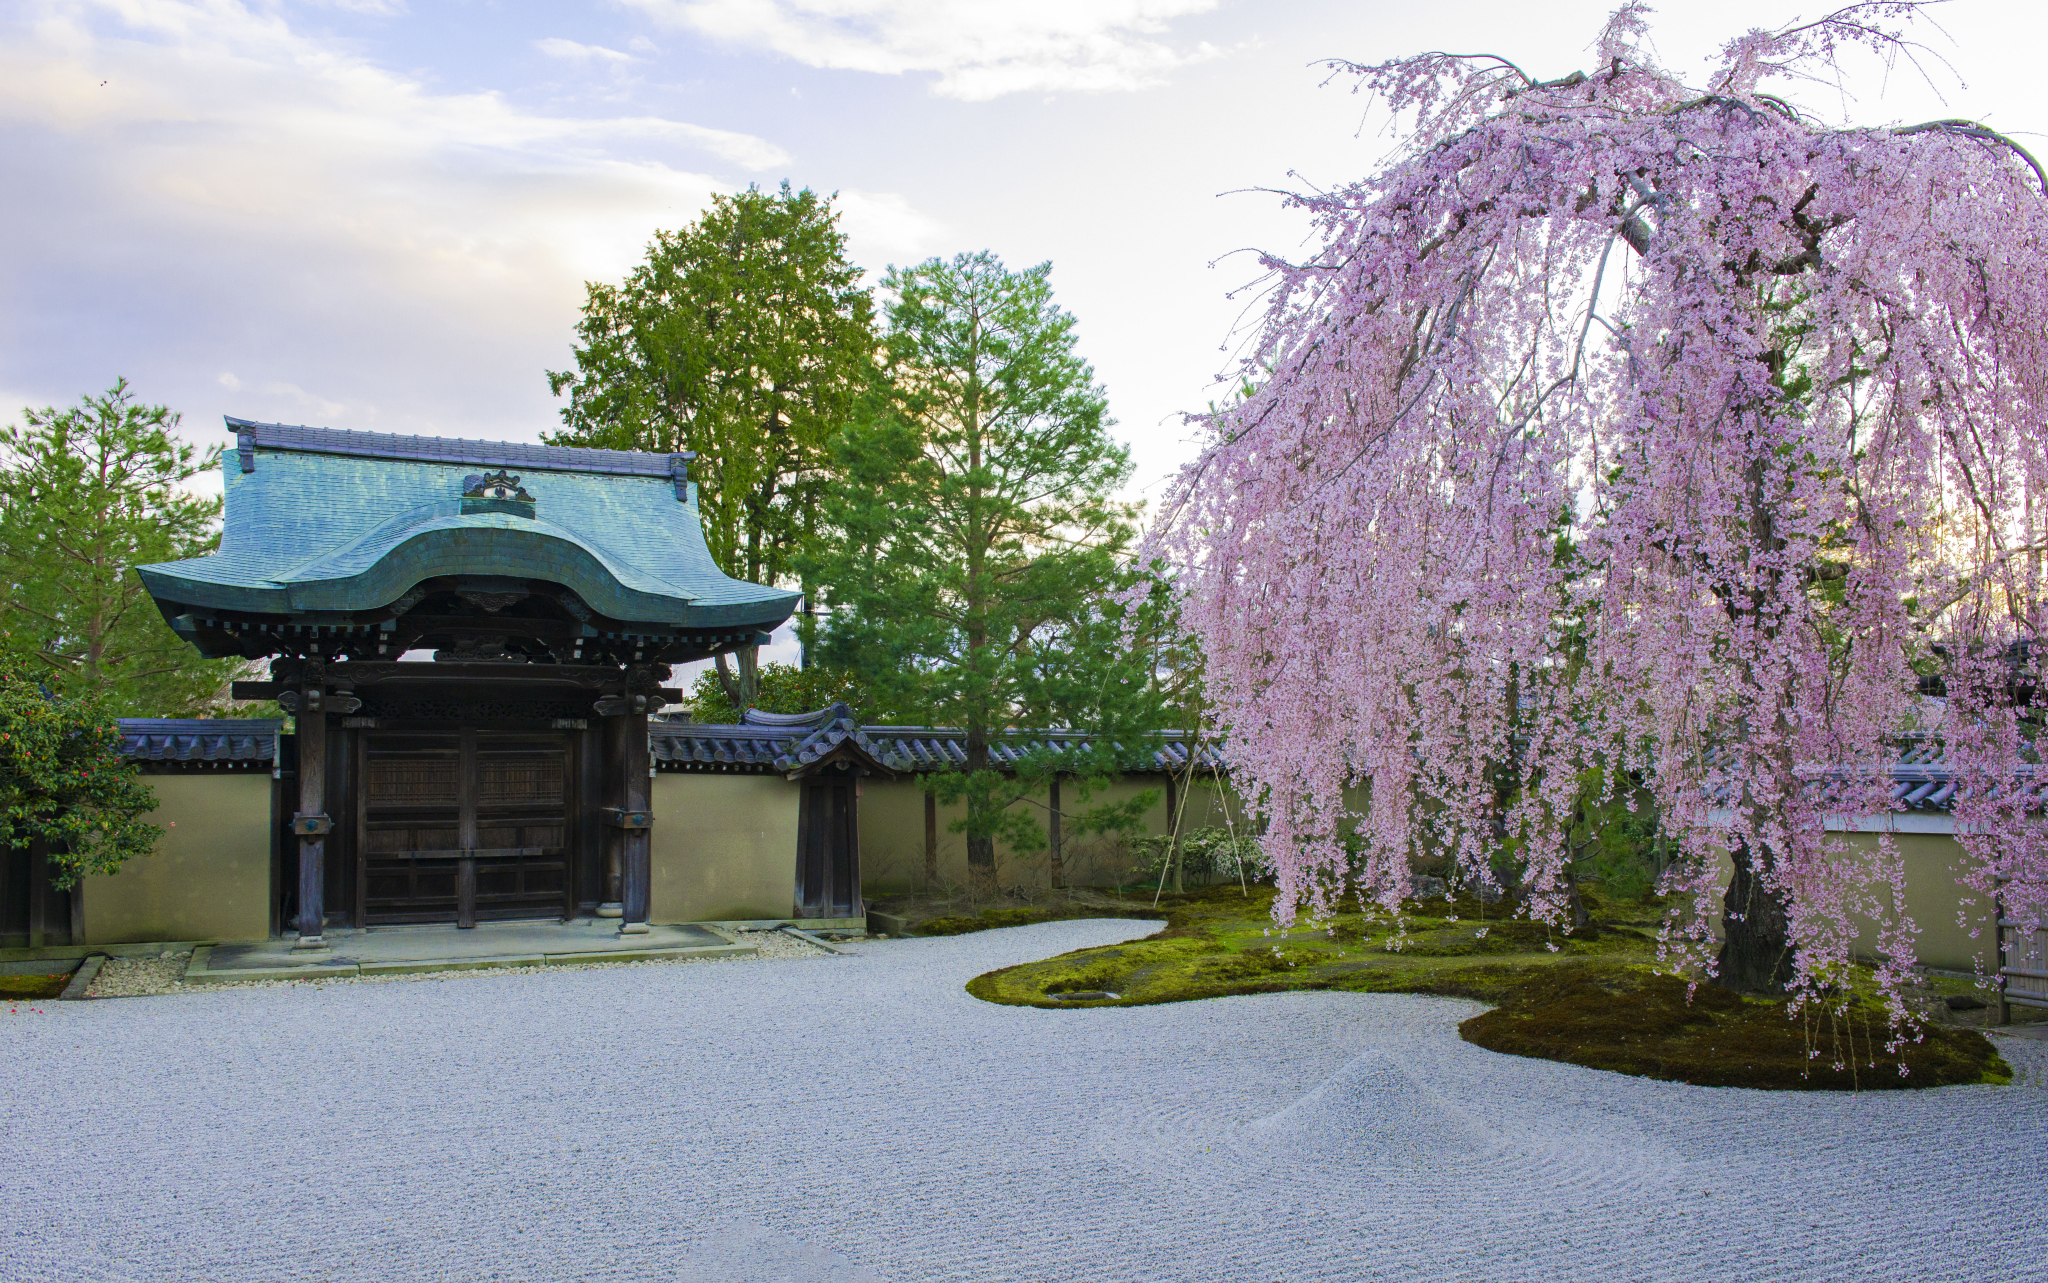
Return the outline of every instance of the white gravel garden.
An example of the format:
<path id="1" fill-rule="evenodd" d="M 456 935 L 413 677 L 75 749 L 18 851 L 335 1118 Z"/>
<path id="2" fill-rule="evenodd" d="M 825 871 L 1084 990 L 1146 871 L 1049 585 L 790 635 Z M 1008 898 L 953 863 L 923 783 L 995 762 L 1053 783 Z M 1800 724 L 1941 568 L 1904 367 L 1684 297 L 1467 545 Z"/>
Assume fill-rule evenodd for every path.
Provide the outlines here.
<path id="1" fill-rule="evenodd" d="M 1150 933 L 1144 922 L 1094 920 L 853 946 L 856 953 L 737 961 L 610 965 L 240 986 L 121 1001 L 33 1004 L 0 1021 L 9 1088 L 0 1112 L 0 1278 L 13 1283 L 276 1280 L 907 1280 L 1808 1279 L 2047 1279 L 2048 1092 L 2024 1085 L 1846 1095 L 1694 1088 L 1495 1054 L 1458 1040 L 1469 1001 L 1384 994 L 1286 993 L 1119 1009 L 1045 1010 L 980 1003 L 961 985 L 991 968 Z M 173 983 L 174 957 L 103 971 L 101 993 Z M 2001 1039 L 2001 1052 L 2034 1083 L 2046 1045 Z"/>

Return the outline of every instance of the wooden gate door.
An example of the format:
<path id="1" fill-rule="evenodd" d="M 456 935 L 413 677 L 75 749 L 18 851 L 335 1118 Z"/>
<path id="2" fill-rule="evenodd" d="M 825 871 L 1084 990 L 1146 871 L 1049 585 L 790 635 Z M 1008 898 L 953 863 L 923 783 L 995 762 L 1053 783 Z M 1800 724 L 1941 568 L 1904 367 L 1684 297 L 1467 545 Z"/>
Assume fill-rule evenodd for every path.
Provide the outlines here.
<path id="1" fill-rule="evenodd" d="M 853 778 L 828 776 L 804 781 L 799 826 L 796 909 L 802 918 L 839 918 L 857 916 L 862 912 L 858 860 L 856 782 Z"/>
<path id="2" fill-rule="evenodd" d="M 359 899 L 362 925 L 445 922 L 471 927 L 476 921 L 573 916 L 569 856 L 575 811 L 570 741 L 562 734 L 464 730 L 455 734 L 369 733 L 362 738 L 358 796 Z"/>

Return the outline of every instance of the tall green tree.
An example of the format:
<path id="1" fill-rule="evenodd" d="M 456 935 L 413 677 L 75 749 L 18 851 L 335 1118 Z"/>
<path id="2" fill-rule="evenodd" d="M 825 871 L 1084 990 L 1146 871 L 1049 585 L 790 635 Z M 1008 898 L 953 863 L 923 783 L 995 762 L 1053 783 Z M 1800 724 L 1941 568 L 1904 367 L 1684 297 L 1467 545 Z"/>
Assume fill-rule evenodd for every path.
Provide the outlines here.
<path id="1" fill-rule="evenodd" d="M 847 255 L 831 199 L 784 183 L 778 192 L 748 191 L 717 197 L 699 220 L 681 231 L 657 231 L 644 260 L 620 285 L 589 283 L 574 352 L 576 370 L 548 372 L 551 390 L 570 399 L 551 443 L 664 452 L 694 450 L 706 539 L 721 569 L 740 579 L 773 585 L 790 582 L 796 556 L 815 530 L 817 502 L 829 479 L 830 442 L 873 380 L 877 348 L 872 299 Z M 734 674 L 721 658 L 718 671 L 733 703 L 743 708 L 756 701 L 755 650 L 745 649 Z"/>
<path id="2" fill-rule="evenodd" d="M 1127 558 L 1137 509 L 1115 498 L 1131 469 L 1127 451 L 1110 437 L 1105 394 L 1076 348 L 1074 317 L 1054 304 L 1047 264 L 1012 273 L 990 252 L 891 271 L 886 278 L 888 390 L 839 438 L 835 452 L 841 479 L 822 497 L 821 512 L 832 532 L 802 563 L 832 609 L 816 648 L 823 663 L 859 674 L 879 705 L 901 718 L 964 729 L 966 759 L 959 771 L 928 777 L 928 786 L 949 801 L 962 800 L 971 879 L 978 894 L 995 890 L 995 841 L 1033 850 L 1046 840 L 1031 815 L 1014 805 L 1057 765 L 1037 758 L 1010 774 L 991 767 L 990 742 L 1007 727 L 1061 725 L 1097 730 L 1128 751 L 1137 732 L 1157 725 L 1160 702 L 1152 656 L 1123 640 L 1129 613 L 1164 595 L 1137 592 L 1134 607 L 1123 598 L 1138 582 Z M 1058 758 L 1057 769 L 1080 774 L 1085 789 L 1115 772 L 1117 750 L 1105 746 L 1094 759 Z M 1092 812 L 1075 827 L 1128 825 L 1135 807 Z"/>
<path id="3" fill-rule="evenodd" d="M 190 493 L 184 483 L 212 467 L 217 451 L 201 452 L 173 435 L 179 416 L 165 407 L 140 405 L 124 379 L 103 394 L 84 397 L 76 407 L 24 410 L 24 424 L 0 427 L 0 571 L 9 583 L 0 611 L 0 652 L 51 674 L 69 695 L 99 695 L 117 715 L 170 716 L 196 714 L 216 704 L 238 661 L 204 659 L 168 628 L 132 566 L 204 555 L 218 546 L 221 499 Z"/>

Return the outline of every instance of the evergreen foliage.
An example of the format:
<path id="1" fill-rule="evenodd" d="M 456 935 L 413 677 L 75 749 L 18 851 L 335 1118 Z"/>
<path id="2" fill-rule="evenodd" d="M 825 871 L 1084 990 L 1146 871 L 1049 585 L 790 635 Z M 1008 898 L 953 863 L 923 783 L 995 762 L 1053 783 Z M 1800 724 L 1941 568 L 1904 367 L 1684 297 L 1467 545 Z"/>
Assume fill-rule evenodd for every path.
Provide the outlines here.
<path id="1" fill-rule="evenodd" d="M 142 819 L 155 807 L 155 797 L 133 764 L 120 756 L 120 732 L 106 691 L 88 689 L 71 697 L 54 693 L 38 673 L 10 657 L 0 657 L 0 847 L 25 847 L 36 840 L 47 843 L 56 886 L 70 886 L 85 874 L 111 872 L 129 858 L 149 854 L 164 830 Z"/>
<path id="2" fill-rule="evenodd" d="M 217 451 L 201 452 L 172 435 L 179 416 L 164 407 L 138 404 L 124 379 L 68 409 L 26 409 L 23 425 L 0 428 L 0 572 L 10 585 L 0 609 L 0 651 L 20 663 L 51 671 L 71 694 L 100 694 L 118 715 L 175 716 L 204 713 L 215 707 L 238 661 L 205 659 L 169 629 L 132 566 L 200 556 L 218 547 L 221 500 L 187 492 L 184 484 L 213 465 Z"/>
<path id="3" fill-rule="evenodd" d="M 767 713 L 792 714 L 814 712 L 841 701 L 869 720 L 886 719 L 873 705 L 864 684 L 856 675 L 842 670 L 815 666 L 804 668 L 772 662 L 759 668 L 757 697 L 751 707 Z M 687 704 L 692 719 L 704 723 L 735 724 L 744 710 L 733 703 L 716 670 L 706 669 L 699 675 L 689 693 Z"/>
<path id="4" fill-rule="evenodd" d="M 834 445 L 839 482 L 822 497 L 822 517 L 831 531 L 800 564 L 806 581 L 820 586 L 831 611 L 814 651 L 829 665 L 859 673 L 877 704 L 904 721 L 965 731 L 964 769 L 930 777 L 930 787 L 948 802 L 963 800 L 970 872 L 981 891 L 994 890 L 994 842 L 999 835 L 1019 851 L 1043 848 L 1047 836 L 1036 817 L 1013 804 L 1040 787 L 1055 765 L 1048 756 L 1008 775 L 990 767 L 989 742 L 1006 728 L 1064 726 L 1101 732 L 1106 745 L 1091 757 L 1063 756 L 1057 766 L 1077 777 L 1083 797 L 1121 767 L 1137 736 L 1162 724 L 1164 697 L 1154 674 L 1165 599 L 1129 562 L 1136 509 L 1114 497 L 1131 470 L 1126 450 L 1111 439 L 1105 395 L 1076 349 L 1075 319 L 1053 302 L 1047 263 L 1014 273 L 987 251 L 891 271 L 886 278 L 888 386 Z M 1069 831 L 1130 827 L 1153 797 L 1075 814 Z"/>
<path id="5" fill-rule="evenodd" d="M 812 535 L 819 501 L 830 485 L 830 443 L 873 380 L 876 349 L 872 301 L 846 251 L 831 199 L 784 184 L 778 192 L 748 191 L 716 198 L 698 221 L 678 231 L 657 231 L 641 264 L 620 284 L 588 283 L 572 371 L 549 371 L 550 389 L 569 398 L 561 430 L 545 437 L 552 444 L 700 455 L 693 468 L 708 546 L 721 569 L 739 579 L 773 586 L 789 582 L 797 555 Z M 727 676 L 729 699 L 739 707 L 755 702 L 755 649 L 742 652 L 738 676 Z"/>

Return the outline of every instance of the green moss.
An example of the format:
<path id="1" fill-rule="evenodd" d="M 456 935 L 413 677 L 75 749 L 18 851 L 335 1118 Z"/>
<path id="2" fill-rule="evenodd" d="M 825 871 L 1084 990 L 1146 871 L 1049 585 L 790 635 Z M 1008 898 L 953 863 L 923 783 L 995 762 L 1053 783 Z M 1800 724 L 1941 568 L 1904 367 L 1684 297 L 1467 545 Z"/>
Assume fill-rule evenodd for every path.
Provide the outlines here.
<path id="1" fill-rule="evenodd" d="M 56 998 L 70 982 L 70 974 L 58 975 L 18 975 L 0 976 L 0 1001 L 15 1001 Z"/>
<path id="2" fill-rule="evenodd" d="M 920 936 L 949 936 L 996 928 L 1038 924 L 1046 922 L 1089 918 L 1122 917 L 1153 919 L 1160 917 L 1163 910 L 1155 910 L 1142 903 L 1125 910 L 1105 908 L 1093 905 L 1083 906 L 1064 905 L 1044 907 L 990 908 L 972 916 L 949 916 L 925 920 L 914 927 L 913 934 Z"/>
<path id="3" fill-rule="evenodd" d="M 1639 927 L 1656 906 L 1586 896 L 1593 922 L 1570 935 L 1509 915 L 1502 905 L 1431 902 L 1405 920 L 1405 930 L 1347 903 L 1331 921 L 1280 930 L 1272 926 L 1270 887 L 1246 897 L 1234 887 L 1188 893 L 1171 906 L 1167 928 L 1141 940 L 1075 952 L 988 973 L 968 982 L 967 991 L 989 1002 L 1038 1007 L 1141 1005 L 1235 995 L 1307 990 L 1429 994 L 1473 999 L 1498 1006 L 1460 1026 L 1468 1041 L 1499 1051 L 1696 1084 L 1802 1089 L 1865 1089 L 2008 1081 L 2010 1072 L 1981 1034 L 1935 1027 L 1902 1051 L 1907 1077 L 1885 1050 L 1887 1024 L 1881 1011 L 1862 997 L 1854 1000 L 1850 1020 L 1816 1027 L 1788 1017 L 1786 1004 L 1745 998 L 1700 986 L 1687 1003 L 1685 982 L 1654 972 L 1655 944 Z M 1054 995 L 1100 991 L 1115 999 L 1063 1000 Z M 1098 909 L 1059 916 L 1103 916 Z"/>
<path id="4" fill-rule="evenodd" d="M 1643 970 L 1571 966 L 1525 981 L 1507 1003 L 1460 1024 L 1461 1037 L 1490 1050 L 1699 1085 L 1798 1090 L 1871 1090 L 2010 1081 L 2011 1071 L 1985 1037 L 1973 1031 L 1931 1026 L 1895 1054 L 1887 1051 L 1888 1022 L 1882 1009 L 1857 998 L 1842 1015 L 1796 1016 L 1783 1001 L 1751 998 Z"/>

